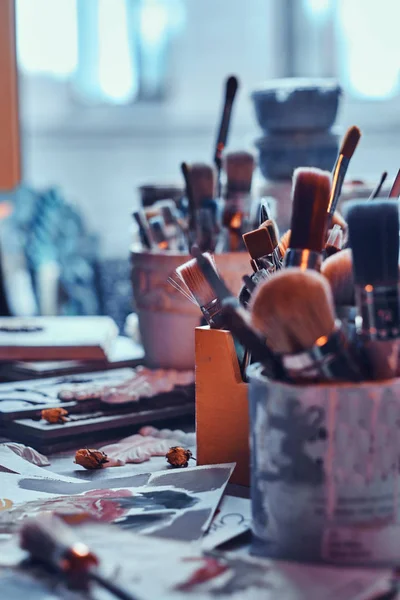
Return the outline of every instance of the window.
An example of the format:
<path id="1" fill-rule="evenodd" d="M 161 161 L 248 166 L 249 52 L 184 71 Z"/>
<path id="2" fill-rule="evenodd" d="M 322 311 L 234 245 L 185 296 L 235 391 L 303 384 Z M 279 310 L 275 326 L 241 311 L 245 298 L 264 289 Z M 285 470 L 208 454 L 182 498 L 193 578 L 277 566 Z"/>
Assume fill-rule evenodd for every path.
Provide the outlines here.
<path id="1" fill-rule="evenodd" d="M 32 76 L 46 76 L 61 81 L 68 81 L 75 96 L 85 102 L 127 104 L 139 99 L 161 99 L 165 91 L 166 59 L 171 39 L 182 27 L 184 20 L 184 5 L 182 0 L 17 0 L 17 47 L 19 67 L 23 73 Z"/>
<path id="2" fill-rule="evenodd" d="M 400 37 L 396 29 L 400 19 L 400 0 L 16 0 L 18 59 L 23 81 L 23 115 L 25 124 L 39 128 L 124 128 L 129 120 L 129 127 L 152 128 L 183 127 L 186 122 L 193 128 L 214 119 L 224 77 L 231 72 L 238 74 L 244 87 L 236 110 L 243 131 L 254 123 L 252 109 L 242 95 L 266 79 L 291 76 L 337 77 L 345 90 L 345 109 L 349 121 L 370 121 L 373 127 L 391 129 L 398 123 L 400 84 Z M 373 102 L 385 103 L 385 110 L 373 111 Z"/>
<path id="3" fill-rule="evenodd" d="M 400 37 L 398 31 L 398 24 L 400 20 L 400 2 L 396 0 L 339 0 L 337 7 L 339 60 L 339 73 L 344 84 L 353 95 L 362 98 L 370 98 L 384 99 L 391 98 L 400 92 Z"/>

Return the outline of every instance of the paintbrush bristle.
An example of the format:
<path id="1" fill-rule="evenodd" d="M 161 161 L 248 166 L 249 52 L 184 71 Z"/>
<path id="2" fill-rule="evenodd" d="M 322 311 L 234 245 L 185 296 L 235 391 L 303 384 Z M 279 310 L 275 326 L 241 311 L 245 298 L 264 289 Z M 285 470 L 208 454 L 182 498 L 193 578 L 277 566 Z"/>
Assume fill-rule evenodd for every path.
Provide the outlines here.
<path id="1" fill-rule="evenodd" d="M 229 192 L 250 192 L 251 189 L 253 173 L 255 168 L 255 158 L 250 152 L 244 151 L 239 151 L 237 152 L 230 152 L 225 155 L 224 162 L 224 166 L 227 177 L 227 188 Z"/>
<path id="2" fill-rule="evenodd" d="M 355 304 L 354 289 L 354 283 L 353 266 L 352 253 L 351 249 L 344 249 L 328 258 L 322 263 L 321 272 L 328 280 L 331 286 L 334 300 L 336 306 L 352 306 Z"/>
<path id="3" fill-rule="evenodd" d="M 294 171 L 293 179 L 292 192 L 293 203 L 291 225 L 291 234 L 289 247 L 293 249 L 305 249 L 321 253 L 324 244 L 327 220 L 327 211 L 330 197 L 331 185 L 331 178 L 330 173 L 319 169 L 309 168 L 299 168 Z"/>
<path id="4" fill-rule="evenodd" d="M 278 244 L 278 240 L 276 224 L 275 223 L 272 219 L 268 219 L 262 223 L 260 227 L 262 227 L 267 229 L 271 239 L 274 249 L 275 249 Z"/>
<path id="5" fill-rule="evenodd" d="M 212 200 L 215 196 L 216 174 L 212 166 L 204 163 L 195 163 L 190 166 L 189 173 L 192 194 L 195 205 L 199 207 L 204 200 Z"/>
<path id="6" fill-rule="evenodd" d="M 251 304 L 252 324 L 260 333 L 266 337 L 269 347 L 278 354 L 283 354 L 301 352 L 309 349 L 322 337 L 328 337 L 333 331 L 335 327 L 335 319 L 333 298 L 329 283 L 320 273 L 312 270 L 304 271 L 299 268 L 288 268 L 280 271 L 257 287 L 252 297 Z"/>
<path id="7" fill-rule="evenodd" d="M 214 290 L 208 282 L 197 262 L 196 258 L 193 258 L 176 269 L 177 274 L 185 284 L 193 296 L 200 307 L 207 306 L 210 302 L 214 300 L 216 296 Z M 214 262 L 210 254 L 204 252 L 203 256 L 209 261 L 215 271 L 216 271 Z"/>
<path id="8" fill-rule="evenodd" d="M 291 235 L 291 231 L 289 228 L 281 237 L 278 245 L 278 247 L 283 258 L 289 246 L 290 239 Z"/>
<path id="9" fill-rule="evenodd" d="M 238 88 L 238 80 L 236 76 L 229 76 L 226 82 L 226 101 L 234 102 L 233 101 L 235 96 Z"/>
<path id="10" fill-rule="evenodd" d="M 356 201 L 349 204 L 347 218 L 349 229 L 349 245 L 353 252 L 354 277 L 356 284 L 367 285 L 390 285 L 397 283 L 398 277 L 399 243 L 399 212 L 398 203 L 390 200 L 377 201 L 373 202 Z"/>
<path id="11" fill-rule="evenodd" d="M 256 259 L 272 254 L 275 247 L 272 242 L 269 232 L 267 228 L 263 227 L 247 233 L 242 236 L 246 247 L 252 259 Z"/>
<path id="12" fill-rule="evenodd" d="M 347 131 L 342 142 L 340 150 L 340 154 L 341 154 L 348 159 L 351 159 L 358 144 L 361 136 L 361 130 L 356 126 L 351 126 Z"/>

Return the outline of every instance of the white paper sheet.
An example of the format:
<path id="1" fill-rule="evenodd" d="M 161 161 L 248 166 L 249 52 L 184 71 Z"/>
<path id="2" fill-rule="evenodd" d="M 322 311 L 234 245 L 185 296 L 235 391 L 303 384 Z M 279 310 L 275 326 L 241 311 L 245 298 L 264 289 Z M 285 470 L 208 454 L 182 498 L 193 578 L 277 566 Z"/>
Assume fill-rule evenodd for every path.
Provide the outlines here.
<path id="1" fill-rule="evenodd" d="M 12 502 L 11 506 L 5 505 L 0 513 L 0 533 L 10 533 L 17 529 L 21 521 L 28 516 L 33 516 L 44 511 L 53 511 L 66 517 L 70 517 L 79 513 L 103 523 L 114 523 L 127 530 L 165 538 L 188 541 L 200 539 L 208 529 L 234 467 L 232 464 L 197 467 L 149 474 L 137 486 L 127 485 L 126 479 L 115 479 L 111 490 L 104 486 L 98 489 L 94 486 L 82 491 L 85 482 L 79 481 L 79 493 L 64 495 L 50 492 L 76 486 L 76 481 L 63 482 L 47 478 L 26 478 L 13 474 L 4 474 L 5 480 L 3 492 L 0 488 L 0 497 Z M 30 498 L 31 502 L 22 505 L 20 501 L 26 501 L 28 494 L 37 495 Z"/>
<path id="2" fill-rule="evenodd" d="M 251 503 L 250 499 L 225 495 L 222 499 L 207 533 L 202 542 L 202 548 L 205 550 L 212 550 L 249 530 L 251 526 Z"/>

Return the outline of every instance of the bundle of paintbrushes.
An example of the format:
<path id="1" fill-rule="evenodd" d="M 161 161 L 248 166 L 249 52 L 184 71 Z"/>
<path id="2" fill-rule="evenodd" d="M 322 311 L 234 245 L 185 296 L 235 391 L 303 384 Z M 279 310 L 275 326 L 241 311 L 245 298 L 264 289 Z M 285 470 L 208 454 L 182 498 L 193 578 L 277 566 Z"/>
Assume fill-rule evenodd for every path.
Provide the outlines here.
<path id="1" fill-rule="evenodd" d="M 348 130 L 332 173 L 310 168 L 299 168 L 293 174 L 291 228 L 279 239 L 275 222 L 267 218 L 258 228 L 243 234 L 243 242 L 249 253 L 252 274 L 243 277 L 245 284 L 238 299 L 234 298 L 218 274 L 211 255 L 202 253 L 198 244 L 191 251 L 195 258 L 177 269 L 177 275 L 183 289 L 200 307 L 210 326 L 229 330 L 247 351 L 247 360 L 261 362 L 272 379 L 298 383 L 323 382 L 357 382 L 396 377 L 399 371 L 400 328 L 399 255 L 399 207 L 392 194 L 387 200 L 376 200 L 376 190 L 368 200 L 347 203 L 346 221 L 337 211 L 340 191 L 349 162 L 361 135 L 357 127 Z M 261 218 L 269 215 L 262 209 Z M 378 186 L 386 179 L 384 173 Z"/>
<path id="2" fill-rule="evenodd" d="M 144 251 L 158 252 L 187 253 L 195 242 L 203 252 L 214 252 L 218 253 L 244 251 L 245 247 L 242 236 L 256 226 L 258 220 L 259 202 L 253 199 L 251 192 L 252 179 L 255 163 L 253 155 L 247 152 L 233 152 L 226 155 L 225 161 L 227 181 L 222 197 L 218 197 L 217 188 L 218 175 L 214 166 L 205 163 L 181 164 L 181 170 L 185 180 L 186 196 L 183 203 L 177 203 L 173 200 L 164 200 L 142 210 L 134 211 L 132 216 L 136 225 L 137 246 Z"/>
<path id="3" fill-rule="evenodd" d="M 155 252 L 188 253 L 192 245 L 196 244 L 204 252 L 214 252 L 218 253 L 244 251 L 243 235 L 257 225 L 257 213 L 259 209 L 259 202 L 253 199 L 251 190 L 255 161 L 253 154 L 246 151 L 225 153 L 230 125 L 232 110 L 238 86 L 237 77 L 231 76 L 225 81 L 224 99 L 213 158 L 214 165 L 205 163 L 181 163 L 181 171 L 185 185 L 185 197 L 179 201 L 169 200 L 159 201 L 143 210 L 135 210 L 132 215 L 136 226 L 136 247 L 141 250 Z"/>

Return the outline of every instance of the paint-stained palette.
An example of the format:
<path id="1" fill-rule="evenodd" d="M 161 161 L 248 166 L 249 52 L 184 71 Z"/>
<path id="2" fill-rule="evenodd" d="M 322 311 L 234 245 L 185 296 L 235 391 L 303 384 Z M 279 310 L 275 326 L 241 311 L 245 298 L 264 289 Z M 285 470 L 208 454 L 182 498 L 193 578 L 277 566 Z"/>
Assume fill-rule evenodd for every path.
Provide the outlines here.
<path id="1" fill-rule="evenodd" d="M 76 440 L 83 435 L 85 444 L 101 440 L 122 437 L 125 431 L 131 433 L 136 425 L 165 421 L 178 417 L 191 417 L 194 413 L 194 373 L 151 372 L 141 367 L 98 372 L 0 384 L 0 429 L 14 440 L 31 446 L 45 454 L 76 447 Z M 69 421 L 62 424 L 50 424 L 41 419 L 41 410 L 54 407 L 65 408 L 69 414 Z"/>

